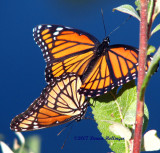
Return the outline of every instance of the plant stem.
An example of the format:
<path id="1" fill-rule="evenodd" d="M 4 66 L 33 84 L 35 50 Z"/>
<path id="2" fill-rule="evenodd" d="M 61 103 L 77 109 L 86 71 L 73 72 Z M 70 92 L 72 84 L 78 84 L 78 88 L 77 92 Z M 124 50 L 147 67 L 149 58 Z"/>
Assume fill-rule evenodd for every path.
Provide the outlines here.
<path id="1" fill-rule="evenodd" d="M 134 137 L 133 153 L 139 153 L 141 149 L 141 144 L 142 130 L 143 124 L 144 106 L 144 96 L 140 102 L 139 95 L 143 81 L 145 74 L 146 57 L 147 45 L 147 31 L 148 33 L 147 26 L 147 14 L 148 4 L 148 0 L 140 0 L 141 6 L 140 14 L 141 18 L 140 25 L 140 38 L 139 51 L 140 49 L 139 56 L 139 68 L 138 75 L 137 92 L 137 102 L 136 119 L 136 123 Z"/>

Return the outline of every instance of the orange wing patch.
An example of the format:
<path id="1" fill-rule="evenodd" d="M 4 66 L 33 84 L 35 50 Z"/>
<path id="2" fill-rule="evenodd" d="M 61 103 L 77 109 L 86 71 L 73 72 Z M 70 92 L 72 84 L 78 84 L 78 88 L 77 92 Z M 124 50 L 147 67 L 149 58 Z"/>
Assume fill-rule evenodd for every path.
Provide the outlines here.
<path id="1" fill-rule="evenodd" d="M 86 35 L 80 35 L 74 32 L 75 33 L 68 31 L 63 31 L 61 34 L 63 35 L 60 35 L 56 38 L 60 39 L 64 40 L 62 39 L 69 41 L 74 41 L 86 44 L 88 44 L 86 43 L 94 45 L 94 42 L 89 39 Z"/>
<path id="2" fill-rule="evenodd" d="M 129 49 L 127 49 L 123 47 L 118 47 L 116 48 L 112 48 L 110 51 L 119 56 L 132 61 L 133 63 L 137 63 L 138 54 L 136 52 Z"/>
<path id="3" fill-rule="evenodd" d="M 110 52 L 109 53 L 110 61 L 112 66 L 115 77 L 118 78 L 122 77 L 122 75 L 119 62 L 116 55 Z"/>
<path id="4" fill-rule="evenodd" d="M 57 121 L 60 122 L 64 121 L 72 116 L 66 115 L 62 115 L 53 111 L 54 110 L 49 110 L 48 108 L 44 106 L 44 108 L 41 108 L 37 117 L 38 119 L 39 124 L 47 126 L 47 125 L 51 125 L 56 123 Z"/>
<path id="5" fill-rule="evenodd" d="M 119 57 L 120 65 L 124 65 L 123 66 L 122 72 L 125 77 L 128 73 L 128 68 L 125 61 L 122 57 Z"/>
<path id="6" fill-rule="evenodd" d="M 44 32 L 43 30 L 41 34 L 44 35 L 50 31 L 49 29 L 45 29 Z"/>
<path id="7" fill-rule="evenodd" d="M 51 38 L 51 34 L 47 34 L 42 37 L 44 41 L 45 40 L 49 38 Z M 46 33 L 48 30 L 47 28 L 47 30 Z M 43 33 L 43 32 L 42 31 L 42 33 Z"/>

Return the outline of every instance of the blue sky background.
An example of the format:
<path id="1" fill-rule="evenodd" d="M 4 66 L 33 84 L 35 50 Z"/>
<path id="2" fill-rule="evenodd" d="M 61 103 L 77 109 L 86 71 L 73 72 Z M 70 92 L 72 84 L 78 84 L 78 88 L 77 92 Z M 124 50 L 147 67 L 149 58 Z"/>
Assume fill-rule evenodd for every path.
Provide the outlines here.
<path id="1" fill-rule="evenodd" d="M 5 137 L 4 141 L 12 148 L 12 143 L 15 136 L 14 132 L 9 129 L 9 125 L 12 118 L 16 115 L 24 111 L 40 94 L 42 90 L 46 85 L 44 78 L 45 63 L 40 49 L 34 42 L 32 34 L 32 29 L 39 24 L 59 24 L 68 26 L 83 30 L 92 34 L 101 41 L 102 41 L 105 36 L 102 22 L 101 9 L 103 9 L 106 29 L 107 33 L 108 34 L 123 22 L 129 16 L 119 12 L 112 12 L 112 9 L 123 4 L 128 3 L 134 6 L 134 1 L 118 0 L 111 1 L 107 0 L 52 0 L 30 0 L 26 1 L 16 0 L 15 1 L 9 0 L 0 2 L 0 50 L 1 55 L 0 58 L 0 86 L 1 84 L 0 93 L 1 109 L 0 114 L 1 118 L 0 127 L 0 131 Z M 86 153 L 90 152 L 95 153 L 99 152 L 104 153 L 109 152 L 108 145 L 104 140 L 98 141 L 79 141 L 75 140 L 75 136 L 88 136 L 101 137 L 101 133 L 97 130 L 97 124 L 92 120 L 82 120 L 81 122 L 74 124 L 70 135 L 63 150 L 60 149 L 68 133 L 69 129 L 65 130 L 59 137 L 57 134 L 65 125 L 45 129 L 41 130 L 23 133 L 25 137 L 36 134 L 40 135 L 42 142 L 42 153 L 54 153 L 58 152 L 65 153 L 71 152 L 82 153 L 80 152 Z M 146 92 L 146 101 L 150 114 L 150 119 L 148 127 L 148 130 L 153 129 L 160 129 L 160 118 L 159 111 L 160 105 L 159 94 L 160 78 L 159 80 L 160 71 L 152 77 Z M 111 42 L 110 44 L 116 44 L 120 43 L 138 47 L 139 37 L 139 21 L 132 17 L 126 24 L 120 27 L 120 29 L 113 33 L 110 38 Z M 157 48 L 160 44 L 159 39 L 159 33 L 156 33 L 149 42 Z M 159 17 L 154 25 L 158 24 Z M 90 107 L 87 112 L 91 112 Z M 160 137 L 160 130 L 158 134 Z"/>

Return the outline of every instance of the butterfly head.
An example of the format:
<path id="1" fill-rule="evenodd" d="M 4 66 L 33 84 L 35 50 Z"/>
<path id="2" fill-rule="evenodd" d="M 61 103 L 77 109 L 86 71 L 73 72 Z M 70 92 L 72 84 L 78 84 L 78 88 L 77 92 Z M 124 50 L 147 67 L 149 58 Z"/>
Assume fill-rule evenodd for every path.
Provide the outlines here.
<path id="1" fill-rule="evenodd" d="M 103 41 L 98 47 L 97 51 L 97 55 L 100 56 L 103 54 L 101 53 L 105 53 L 106 49 L 107 48 L 108 48 L 110 41 L 109 37 L 105 37 Z"/>
<path id="2" fill-rule="evenodd" d="M 105 37 L 102 43 L 103 45 L 103 43 L 108 46 L 109 46 L 110 40 L 108 36 L 106 37 Z"/>
<path id="3" fill-rule="evenodd" d="M 100 46 L 104 49 L 105 49 L 109 46 L 110 40 L 108 36 L 107 37 L 106 36 Z"/>

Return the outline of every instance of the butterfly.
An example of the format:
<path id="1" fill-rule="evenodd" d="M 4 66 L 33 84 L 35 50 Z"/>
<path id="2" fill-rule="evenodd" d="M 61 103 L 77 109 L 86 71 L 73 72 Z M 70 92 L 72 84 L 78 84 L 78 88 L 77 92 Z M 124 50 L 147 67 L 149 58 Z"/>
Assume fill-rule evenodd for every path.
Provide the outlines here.
<path id="1" fill-rule="evenodd" d="M 80 87 L 82 83 L 80 79 L 76 74 L 70 73 L 65 73 L 60 76 L 55 79 L 56 80 L 51 81 L 49 85 L 46 86 L 43 90 L 41 94 L 29 107 L 26 111 L 16 116 L 11 122 L 10 126 L 11 130 L 22 132 L 20 131 L 29 131 L 36 130 L 53 126 L 55 126 L 69 122 L 74 120 L 79 121 L 83 118 L 86 112 L 88 103 L 84 95 L 80 95 L 77 91 Z"/>
<path id="2" fill-rule="evenodd" d="M 34 39 L 41 49 L 43 53 L 44 58 L 47 64 L 45 71 L 45 78 L 48 83 L 53 79 L 67 72 L 73 72 L 80 76 L 82 81 L 82 85 L 78 91 L 79 93 L 89 97 L 99 96 L 111 90 L 117 86 L 120 86 L 130 81 L 131 80 L 136 79 L 139 67 L 138 64 L 138 58 L 139 50 L 131 46 L 119 44 L 113 45 L 109 45 L 109 39 L 110 38 L 106 37 L 101 44 L 95 37 L 90 34 L 80 30 L 60 25 L 38 25 L 33 29 L 33 33 Z M 146 72 L 151 62 L 151 55 L 147 55 Z"/>

